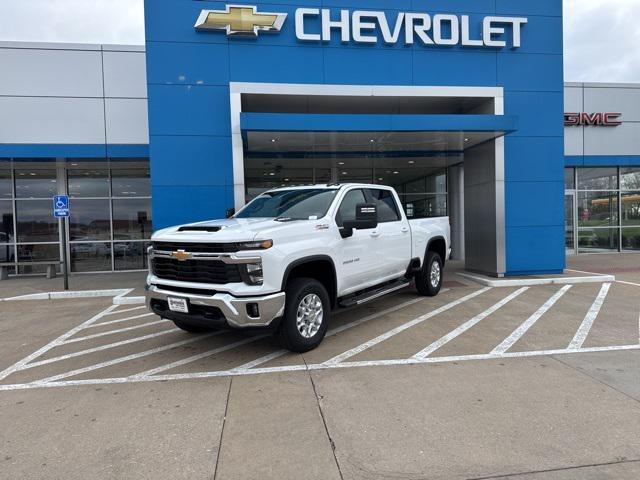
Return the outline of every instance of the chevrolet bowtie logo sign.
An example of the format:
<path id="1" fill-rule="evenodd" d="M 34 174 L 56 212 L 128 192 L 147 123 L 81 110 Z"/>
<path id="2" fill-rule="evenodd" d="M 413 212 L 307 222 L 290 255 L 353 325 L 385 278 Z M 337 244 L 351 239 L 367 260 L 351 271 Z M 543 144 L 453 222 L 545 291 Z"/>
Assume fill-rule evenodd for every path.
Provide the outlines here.
<path id="1" fill-rule="evenodd" d="M 191 253 L 189 253 L 184 250 L 177 250 L 171 254 L 172 257 L 179 261 L 185 261 L 191 258 L 192 257 Z"/>
<path id="2" fill-rule="evenodd" d="M 226 10 L 203 10 L 200 15 L 195 25 L 196 30 L 225 30 L 228 36 L 258 36 L 259 32 L 279 32 L 287 16 L 287 13 L 275 13 L 257 12 L 257 6 L 226 5 Z"/>

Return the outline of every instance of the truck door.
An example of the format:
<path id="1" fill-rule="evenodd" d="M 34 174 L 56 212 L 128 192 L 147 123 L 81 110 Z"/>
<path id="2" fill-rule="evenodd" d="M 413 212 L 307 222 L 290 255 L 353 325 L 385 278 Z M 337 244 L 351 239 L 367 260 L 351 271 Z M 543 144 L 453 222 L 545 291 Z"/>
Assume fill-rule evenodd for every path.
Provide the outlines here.
<path id="1" fill-rule="evenodd" d="M 338 273 L 339 295 L 344 295 L 367 287 L 376 283 L 376 279 L 381 275 L 376 271 L 378 264 L 373 247 L 376 239 L 372 235 L 373 229 L 370 230 L 354 230 L 352 236 L 343 239 L 338 243 L 337 262 L 336 268 Z M 363 189 L 354 189 L 348 191 L 343 198 L 336 214 L 335 221 L 338 227 L 342 228 L 344 221 L 355 220 L 356 204 L 368 203 Z"/>
<path id="2" fill-rule="evenodd" d="M 390 189 L 366 189 L 368 201 L 377 205 L 378 217 L 378 226 L 371 234 L 374 240 L 373 247 L 379 267 L 378 277 L 399 277 L 406 273 L 411 257 L 411 233 L 408 220 L 404 219 L 394 194 Z"/>

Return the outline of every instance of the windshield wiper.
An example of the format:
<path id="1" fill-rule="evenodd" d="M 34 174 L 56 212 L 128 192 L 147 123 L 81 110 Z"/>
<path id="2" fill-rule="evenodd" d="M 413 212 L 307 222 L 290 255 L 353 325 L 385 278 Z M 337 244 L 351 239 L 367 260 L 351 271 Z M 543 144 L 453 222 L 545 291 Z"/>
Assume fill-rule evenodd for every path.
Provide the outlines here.
<path id="1" fill-rule="evenodd" d="M 289 222 L 298 220 L 302 220 L 298 218 L 284 217 L 278 217 L 274 219 L 274 221 L 281 222 Z"/>

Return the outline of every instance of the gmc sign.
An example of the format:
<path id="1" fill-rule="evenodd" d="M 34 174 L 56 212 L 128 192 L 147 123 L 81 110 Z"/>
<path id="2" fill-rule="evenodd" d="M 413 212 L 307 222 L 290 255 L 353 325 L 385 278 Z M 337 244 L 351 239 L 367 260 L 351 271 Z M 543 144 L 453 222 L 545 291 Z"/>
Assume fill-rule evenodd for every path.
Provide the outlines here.
<path id="1" fill-rule="evenodd" d="M 623 123 L 619 120 L 622 114 L 620 113 L 613 113 L 609 112 L 607 113 L 564 113 L 564 122 L 565 126 L 592 126 L 617 127 Z"/>

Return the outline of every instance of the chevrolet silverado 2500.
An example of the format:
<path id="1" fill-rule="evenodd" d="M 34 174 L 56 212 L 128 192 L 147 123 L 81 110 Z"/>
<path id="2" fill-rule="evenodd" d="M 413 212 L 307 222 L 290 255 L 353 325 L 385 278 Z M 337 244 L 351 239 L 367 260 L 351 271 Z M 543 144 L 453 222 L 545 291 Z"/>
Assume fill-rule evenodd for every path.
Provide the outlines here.
<path id="1" fill-rule="evenodd" d="M 261 194 L 230 218 L 167 228 L 154 233 L 149 251 L 150 267 L 146 290 L 147 305 L 150 310 L 188 332 L 199 332 L 219 328 L 272 330 L 285 348 L 297 352 L 309 351 L 319 345 L 326 333 L 333 309 L 357 305 L 408 286 L 413 279 L 419 295 L 436 296 L 442 285 L 444 264 L 450 252 L 450 229 L 447 217 L 408 220 L 394 188 L 379 185 L 344 184 L 280 188 Z"/>

